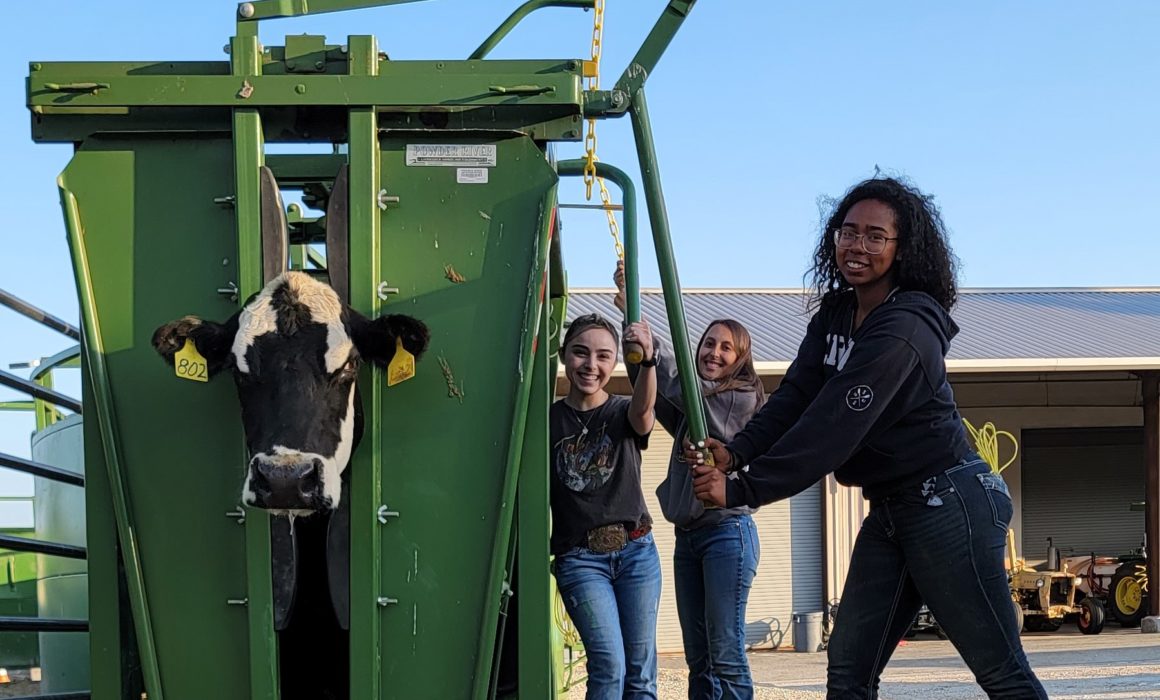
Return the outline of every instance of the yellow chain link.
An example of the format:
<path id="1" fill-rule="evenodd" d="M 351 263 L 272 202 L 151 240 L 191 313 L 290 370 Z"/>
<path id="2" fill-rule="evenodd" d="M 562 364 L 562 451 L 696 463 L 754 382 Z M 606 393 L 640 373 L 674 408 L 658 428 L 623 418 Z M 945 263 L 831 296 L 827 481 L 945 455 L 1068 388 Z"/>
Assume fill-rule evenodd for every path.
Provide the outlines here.
<path id="1" fill-rule="evenodd" d="M 597 147 L 596 122 L 595 118 L 589 118 L 585 138 L 586 161 L 583 171 L 583 178 L 587 200 L 591 201 L 593 182 L 598 183 L 601 201 L 607 218 L 610 232 L 614 242 L 614 249 L 619 259 L 624 260 L 624 250 L 620 240 L 619 226 L 612 208 L 611 199 L 603 178 L 596 176 Z M 591 76 L 587 78 L 586 90 L 599 90 L 599 69 L 602 50 L 602 41 L 604 21 L 605 0 L 594 0 L 594 19 L 591 54 L 591 60 L 594 66 Z"/>

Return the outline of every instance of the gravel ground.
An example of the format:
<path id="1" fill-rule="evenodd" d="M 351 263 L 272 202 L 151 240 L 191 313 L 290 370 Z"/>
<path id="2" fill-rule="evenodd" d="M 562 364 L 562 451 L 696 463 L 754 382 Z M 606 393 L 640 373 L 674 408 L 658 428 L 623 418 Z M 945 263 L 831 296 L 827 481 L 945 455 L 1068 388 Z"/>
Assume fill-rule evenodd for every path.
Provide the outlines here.
<path id="1" fill-rule="evenodd" d="M 1055 633 L 1025 634 L 1022 639 L 1030 662 L 1053 700 L 1160 700 L 1160 635 L 1141 635 L 1138 631 L 1109 627 L 1099 636 L 1082 636 L 1070 625 Z M 949 642 L 920 636 L 899 646 L 883 676 L 880 697 L 884 700 L 976 700 L 985 696 Z M 826 654 L 801 654 L 790 652 L 756 652 L 749 655 L 757 700 L 823 700 Z M 661 657 L 659 673 L 658 700 L 681 700 L 687 697 L 686 669 L 680 657 Z M 567 700 L 584 700 L 583 683 L 566 694 Z"/>

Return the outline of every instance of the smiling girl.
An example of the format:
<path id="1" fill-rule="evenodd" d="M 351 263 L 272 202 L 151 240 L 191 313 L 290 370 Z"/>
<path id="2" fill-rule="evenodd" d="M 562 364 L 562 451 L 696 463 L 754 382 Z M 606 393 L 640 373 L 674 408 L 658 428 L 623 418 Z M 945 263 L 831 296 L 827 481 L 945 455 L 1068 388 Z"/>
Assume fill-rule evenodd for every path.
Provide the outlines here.
<path id="1" fill-rule="evenodd" d="M 689 699 L 694 700 L 752 698 L 754 691 L 745 651 L 745 609 L 760 555 L 757 529 L 748 506 L 706 509 L 693 493 L 693 475 L 679 448 L 687 432 L 684 404 L 676 364 L 654 336 L 657 387 L 656 418 L 675 439 L 667 475 L 656 491 L 665 518 L 675 526 L 674 573 L 676 600 L 689 676 Z M 702 385 L 708 434 L 727 441 L 751 419 L 764 401 L 764 391 L 753 365 L 750 334 L 745 327 L 734 319 L 713 320 L 702 334 L 696 350 L 696 369 Z M 620 262 L 613 277 L 619 291 L 614 303 L 624 311 L 624 268 Z M 630 378 L 639 383 L 643 371 L 629 365 Z"/>

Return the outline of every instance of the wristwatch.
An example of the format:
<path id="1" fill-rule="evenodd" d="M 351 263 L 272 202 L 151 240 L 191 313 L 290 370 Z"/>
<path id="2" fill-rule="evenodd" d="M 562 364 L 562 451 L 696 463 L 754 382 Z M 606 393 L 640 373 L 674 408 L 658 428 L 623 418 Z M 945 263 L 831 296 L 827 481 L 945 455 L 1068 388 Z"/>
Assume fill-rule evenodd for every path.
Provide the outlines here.
<path id="1" fill-rule="evenodd" d="M 657 366 L 657 356 L 655 352 L 651 359 L 646 360 L 642 360 L 638 366 L 651 368 Z"/>

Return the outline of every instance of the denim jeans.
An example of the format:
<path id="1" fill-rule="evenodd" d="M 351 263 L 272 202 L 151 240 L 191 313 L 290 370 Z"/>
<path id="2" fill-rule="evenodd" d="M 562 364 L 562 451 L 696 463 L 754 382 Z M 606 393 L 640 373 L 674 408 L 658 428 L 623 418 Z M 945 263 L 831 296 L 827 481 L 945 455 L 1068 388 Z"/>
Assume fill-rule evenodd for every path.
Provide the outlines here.
<path id="1" fill-rule="evenodd" d="M 750 699 L 755 695 L 745 650 L 745 614 L 747 601 L 760 556 L 757 529 L 750 515 L 740 515 L 728 518 L 714 525 L 692 530 L 677 529 L 674 556 L 674 579 L 677 608 L 682 631 L 685 657 L 689 670 L 689 700 Z"/>
<path id="2" fill-rule="evenodd" d="M 584 644 L 587 667 L 587 700 L 655 700 L 657 675 L 656 624 L 661 588 L 660 559 L 651 533 L 627 543 L 622 551 L 607 553 L 594 553 L 585 548 L 576 548 L 555 557 L 553 571 L 566 609 Z"/>
<path id="3" fill-rule="evenodd" d="M 828 649 L 828 699 L 877 699 L 881 672 L 924 601 L 990 698 L 1047 698 L 1022 649 L 1004 564 L 1006 531 L 1014 509 L 1004 481 L 974 456 L 929 481 L 873 502 L 858 536 Z"/>

